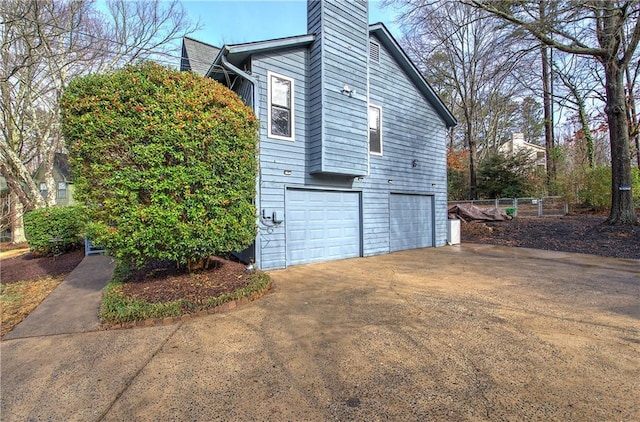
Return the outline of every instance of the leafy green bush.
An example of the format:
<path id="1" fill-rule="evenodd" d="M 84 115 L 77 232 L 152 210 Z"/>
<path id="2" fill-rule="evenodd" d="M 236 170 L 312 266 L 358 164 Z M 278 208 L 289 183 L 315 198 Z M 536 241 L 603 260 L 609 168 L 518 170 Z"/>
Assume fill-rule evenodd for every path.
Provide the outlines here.
<path id="1" fill-rule="evenodd" d="M 587 170 L 583 189 L 580 192 L 580 197 L 584 203 L 598 210 L 608 210 L 611 206 L 611 186 L 612 172 L 610 167 L 604 166 L 599 166 Z M 636 206 L 640 206 L 640 172 L 637 167 L 632 167 L 632 189 L 634 196 Z"/>
<path id="2" fill-rule="evenodd" d="M 469 195 L 469 177 L 468 173 L 454 169 L 449 168 L 447 171 L 448 199 L 448 200 L 453 201 L 467 199 Z"/>
<path id="3" fill-rule="evenodd" d="M 589 169 L 586 173 L 584 189 L 580 192 L 580 196 L 586 204 L 598 210 L 605 210 L 611 207 L 611 178 L 612 176 L 610 167 L 600 166 Z"/>
<path id="4" fill-rule="evenodd" d="M 84 212 L 82 208 L 78 206 L 68 206 L 66 207 L 55 207 L 41 208 L 31 211 L 24 216 L 24 227 L 29 247 L 35 252 L 39 254 L 46 254 L 66 252 L 77 248 L 81 246 L 83 241 L 83 232 L 85 224 Z"/>
<path id="5" fill-rule="evenodd" d="M 252 110 L 234 93 L 217 82 L 186 72 L 173 71 L 151 63 L 142 63 L 107 74 L 86 76 L 73 81 L 62 97 L 63 131 L 74 171 L 76 197 L 88 206 L 92 222 L 87 229 L 94 242 L 107 248 L 116 259 L 133 266 L 140 266 L 150 259 L 171 260 L 188 267 L 211 255 L 243 249 L 252 242 L 256 234 L 254 206 L 258 123 Z"/>

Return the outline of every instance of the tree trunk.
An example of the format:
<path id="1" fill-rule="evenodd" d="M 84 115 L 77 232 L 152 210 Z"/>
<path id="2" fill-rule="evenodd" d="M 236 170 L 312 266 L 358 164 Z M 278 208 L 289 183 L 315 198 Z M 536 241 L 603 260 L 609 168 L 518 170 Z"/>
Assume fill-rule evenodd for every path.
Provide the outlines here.
<path id="1" fill-rule="evenodd" d="M 12 150 L 8 148 L 2 151 L 4 162 L 0 161 L 0 172 L 5 178 L 9 189 L 17 195 L 24 208 L 24 213 L 33 209 L 45 206 L 46 204 L 30 173 L 22 163 L 16 153 Z"/>
<path id="2" fill-rule="evenodd" d="M 594 148 L 594 141 L 590 129 L 587 116 L 585 103 L 583 98 L 575 87 L 571 88 L 577 103 L 579 116 L 583 134 L 586 143 L 587 151 L 587 157 L 590 169 L 594 167 L 594 161 L 595 157 Z"/>
<path id="3" fill-rule="evenodd" d="M 467 140 L 467 145 L 469 149 L 469 162 L 470 184 L 470 195 L 469 199 L 473 200 L 477 199 L 477 188 L 476 171 L 477 149 L 477 145 L 474 137 L 472 133 L 472 123 L 470 119 L 467 119 L 467 125 L 466 132 L 465 136 Z"/>
<path id="4" fill-rule="evenodd" d="M 612 198 L 610 215 L 607 221 L 610 224 L 639 224 L 635 213 L 632 190 L 631 165 L 629 142 L 628 123 L 626 117 L 626 98 L 624 86 L 624 71 L 620 66 L 617 58 L 613 56 L 604 61 L 607 102 L 605 109 L 608 119 L 612 165 Z"/>
<path id="5" fill-rule="evenodd" d="M 23 205 L 18 199 L 17 195 L 13 192 L 9 193 L 10 208 L 10 212 L 9 219 L 10 217 L 11 237 L 11 243 L 16 244 L 26 242 L 26 239 L 24 231 L 23 218 Z"/>
<path id="6" fill-rule="evenodd" d="M 542 72 L 543 86 L 543 99 L 544 121 L 545 144 L 546 156 L 547 188 L 552 195 L 552 192 L 555 179 L 556 167 L 553 152 L 554 147 L 553 130 L 553 119 L 551 103 L 551 82 L 550 67 L 548 55 L 548 47 L 543 45 L 541 49 Z"/>

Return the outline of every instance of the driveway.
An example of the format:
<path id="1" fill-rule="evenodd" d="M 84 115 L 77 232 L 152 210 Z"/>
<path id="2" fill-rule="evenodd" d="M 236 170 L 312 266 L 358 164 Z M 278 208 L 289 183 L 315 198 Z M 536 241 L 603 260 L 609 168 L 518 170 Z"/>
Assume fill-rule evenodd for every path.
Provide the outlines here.
<path id="1" fill-rule="evenodd" d="M 257 302 L 227 312 L 160 327 L 53 335 L 2 341 L 2 420 L 204 420 L 640 420 L 640 261 L 491 246 L 465 245 L 441 248 L 406 251 L 389 255 L 299 266 L 271 273 L 275 290 Z"/>

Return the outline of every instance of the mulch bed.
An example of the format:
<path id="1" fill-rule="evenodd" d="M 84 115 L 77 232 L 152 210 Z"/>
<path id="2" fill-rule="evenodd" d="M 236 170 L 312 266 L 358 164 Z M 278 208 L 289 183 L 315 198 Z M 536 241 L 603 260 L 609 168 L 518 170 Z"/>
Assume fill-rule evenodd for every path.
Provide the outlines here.
<path id="1" fill-rule="evenodd" d="M 560 217 L 520 217 L 510 221 L 491 223 L 462 223 L 462 242 L 470 242 L 591 254 L 621 258 L 640 259 L 640 226 L 611 226 L 604 224 L 606 217 L 597 215 L 575 215 Z M 155 263 L 136 273 L 122 287 L 122 292 L 130 297 L 142 299 L 152 303 L 167 302 L 185 298 L 194 303 L 201 303 L 209 298 L 233 292 L 248 285 L 249 277 L 245 272 L 246 266 L 241 263 L 221 258 L 212 258 L 208 269 L 199 270 L 190 274 L 184 269 L 179 269 L 170 263 Z M 80 250 L 53 257 L 35 257 L 31 254 L 5 259 L 0 264 L 0 282 L 13 283 L 23 280 L 32 280 L 49 276 L 54 277 L 70 273 L 84 258 L 84 250 Z"/>
<path id="2" fill-rule="evenodd" d="M 640 226 L 619 225 L 613 226 L 605 224 L 606 216 L 590 215 L 570 215 L 559 217 L 519 217 L 513 220 L 503 222 L 481 223 L 462 223 L 461 236 L 463 242 L 469 242 L 569 252 L 581 253 L 620 258 L 640 259 Z"/>
<path id="3" fill-rule="evenodd" d="M 84 249 L 74 251 L 57 256 L 52 256 L 36 257 L 31 253 L 27 253 L 13 258 L 3 259 L 0 265 L 0 281 L 3 283 L 13 283 L 26 280 L 34 280 L 49 277 L 56 277 L 70 273 L 84 258 Z"/>
<path id="4" fill-rule="evenodd" d="M 202 269 L 189 273 L 185 268 L 179 269 L 172 263 L 155 262 L 136 272 L 122 287 L 122 293 L 131 298 L 142 299 L 151 303 L 159 303 L 175 301 L 184 298 L 195 304 L 203 303 L 206 299 L 219 296 L 225 293 L 230 293 L 247 286 L 249 282 L 250 275 L 245 273 L 246 265 L 241 263 L 217 257 L 211 257 L 209 263 L 208 269 Z"/>

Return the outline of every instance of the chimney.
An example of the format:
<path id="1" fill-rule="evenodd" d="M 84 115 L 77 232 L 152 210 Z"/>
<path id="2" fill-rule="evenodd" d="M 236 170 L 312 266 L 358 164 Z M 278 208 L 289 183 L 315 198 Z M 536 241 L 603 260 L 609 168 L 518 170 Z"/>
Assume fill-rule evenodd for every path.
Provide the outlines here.
<path id="1" fill-rule="evenodd" d="M 317 35 L 310 51 L 309 63 L 310 69 L 309 102 L 310 120 L 310 165 L 311 173 L 325 173 L 349 176 L 362 176 L 368 173 L 368 54 L 369 42 L 368 19 L 368 2 L 364 0 L 307 0 L 307 24 L 308 32 Z"/>

